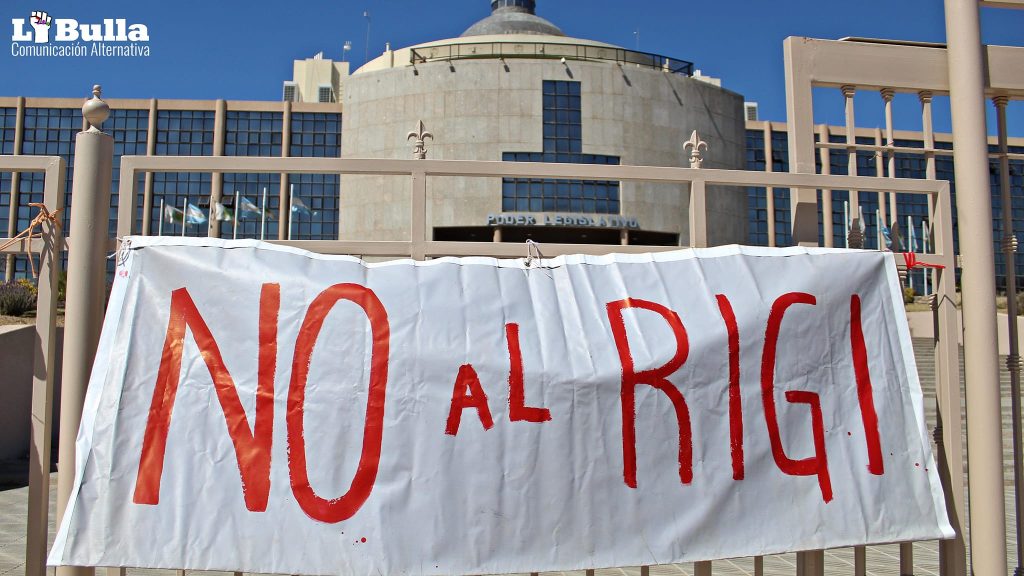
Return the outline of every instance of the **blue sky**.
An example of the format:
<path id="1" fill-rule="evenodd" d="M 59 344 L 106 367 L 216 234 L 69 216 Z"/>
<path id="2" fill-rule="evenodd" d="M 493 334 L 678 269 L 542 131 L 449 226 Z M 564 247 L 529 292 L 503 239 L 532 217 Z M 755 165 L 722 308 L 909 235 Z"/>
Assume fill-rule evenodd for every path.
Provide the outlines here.
<path id="1" fill-rule="evenodd" d="M 280 100 L 281 82 L 291 77 L 291 61 L 324 51 L 327 58 L 341 59 L 343 42 L 352 41 L 349 59 L 357 65 L 381 52 L 386 41 L 397 47 L 459 35 L 466 27 L 489 13 L 489 0 L 344 0 L 300 2 L 257 0 L 179 0 L 175 2 L 38 0 L 5 2 L 0 17 L 10 33 L 10 18 L 26 18 L 32 10 L 45 10 L 55 17 L 74 18 L 84 23 L 115 17 L 148 25 L 152 55 L 147 58 L 15 58 L 6 44 L 0 58 L 0 95 L 84 97 L 93 83 L 101 83 L 108 97 Z M 627 47 L 640 49 L 694 62 L 706 74 L 722 78 L 724 86 L 758 102 L 763 119 L 785 120 L 782 42 L 787 35 L 833 38 L 856 36 L 942 42 L 945 36 L 942 0 L 862 0 L 855 2 L 832 0 L 713 0 L 701 2 L 674 0 L 627 2 L 620 0 L 538 0 L 538 13 L 560 26 L 570 36 L 590 38 Z M 1024 10 L 982 9 L 983 38 L 986 43 L 1024 45 Z M 869 126 L 880 124 L 880 99 L 858 98 L 858 125 Z M 898 128 L 918 129 L 915 98 L 897 99 L 897 112 L 906 104 L 907 112 L 897 115 Z M 1010 134 L 1024 136 L 1024 107 L 1015 102 L 1010 108 Z M 818 121 L 842 123 L 839 106 L 818 106 Z M 948 126 L 948 114 L 937 106 L 937 126 Z M 370 14 L 368 43 L 366 11 Z"/>

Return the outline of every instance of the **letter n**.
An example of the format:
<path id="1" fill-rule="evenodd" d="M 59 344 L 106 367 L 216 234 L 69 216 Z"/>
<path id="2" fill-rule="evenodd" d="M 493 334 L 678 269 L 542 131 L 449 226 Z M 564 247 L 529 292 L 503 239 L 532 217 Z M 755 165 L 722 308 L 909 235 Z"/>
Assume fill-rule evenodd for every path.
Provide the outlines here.
<path id="1" fill-rule="evenodd" d="M 184 287 L 171 293 L 170 316 L 145 432 L 133 501 L 137 504 L 158 504 L 168 434 L 181 372 L 183 346 L 186 328 L 190 330 L 211 376 L 233 446 L 241 478 L 246 509 L 255 512 L 266 511 L 269 495 L 274 399 L 274 382 L 277 352 L 277 326 L 280 303 L 280 286 L 276 284 L 263 284 L 260 304 L 258 377 L 254 424 L 251 428 L 232 379 L 225 365 L 217 344 L 188 291 Z"/>

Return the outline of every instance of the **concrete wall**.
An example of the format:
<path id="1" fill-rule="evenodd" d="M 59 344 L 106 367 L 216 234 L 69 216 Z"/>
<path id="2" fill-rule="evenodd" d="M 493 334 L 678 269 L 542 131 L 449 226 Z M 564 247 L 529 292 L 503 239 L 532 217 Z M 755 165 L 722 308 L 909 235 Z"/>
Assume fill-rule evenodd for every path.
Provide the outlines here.
<path id="1" fill-rule="evenodd" d="M 27 459 L 29 447 L 33 365 L 35 342 L 35 327 L 30 325 L 23 326 L 0 326 L 0 401 L 0 462 Z M 56 455 L 57 423 L 59 416 L 59 381 L 61 361 L 61 351 L 63 347 L 63 329 L 58 327 L 57 342 L 58 356 L 54 398 L 53 429 L 54 455 Z"/>
<path id="2" fill-rule="evenodd" d="M 429 159 L 501 160 L 503 152 L 542 152 L 542 80 L 572 80 L 581 82 L 583 153 L 617 155 L 625 165 L 688 166 L 688 155 L 682 148 L 694 128 L 711 147 L 705 156 L 705 167 L 743 169 L 746 139 L 741 96 L 710 84 L 661 71 L 602 62 L 508 59 L 504 62 L 490 59 L 431 63 L 357 73 L 346 80 L 342 157 L 361 158 L 411 158 L 411 144 L 405 137 L 421 119 L 436 139 L 428 142 Z M 408 237 L 409 178 L 342 176 L 340 238 L 345 239 L 403 239 Z M 501 184 L 499 179 L 442 178 L 428 183 L 432 197 L 427 210 L 433 226 L 483 226 L 489 213 L 501 212 Z M 683 187 L 624 182 L 621 189 L 621 215 L 637 217 L 642 230 L 673 232 L 688 238 L 688 195 Z M 746 190 L 709 191 L 710 232 L 713 243 L 746 242 Z"/>

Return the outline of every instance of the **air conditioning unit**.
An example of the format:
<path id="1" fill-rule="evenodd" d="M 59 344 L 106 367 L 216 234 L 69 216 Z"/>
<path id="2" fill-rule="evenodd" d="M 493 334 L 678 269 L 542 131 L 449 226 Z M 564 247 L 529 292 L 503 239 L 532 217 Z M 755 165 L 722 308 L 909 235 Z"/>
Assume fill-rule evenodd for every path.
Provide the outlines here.
<path id="1" fill-rule="evenodd" d="M 322 84 L 318 88 L 318 102 L 325 103 L 334 102 L 333 90 L 331 86 L 332 85 Z"/>
<path id="2" fill-rule="evenodd" d="M 290 81 L 283 82 L 283 101 L 290 102 L 297 102 L 299 95 L 297 83 Z"/>

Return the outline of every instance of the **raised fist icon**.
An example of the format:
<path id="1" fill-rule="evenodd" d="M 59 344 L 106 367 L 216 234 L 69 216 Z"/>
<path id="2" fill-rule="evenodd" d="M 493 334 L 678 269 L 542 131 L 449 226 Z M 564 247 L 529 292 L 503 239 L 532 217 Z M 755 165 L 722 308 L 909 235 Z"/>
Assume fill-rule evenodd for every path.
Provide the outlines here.
<path id="1" fill-rule="evenodd" d="M 34 31 L 34 43 L 46 43 L 49 41 L 50 27 L 53 19 L 44 11 L 33 11 L 31 14 L 30 23 Z"/>

